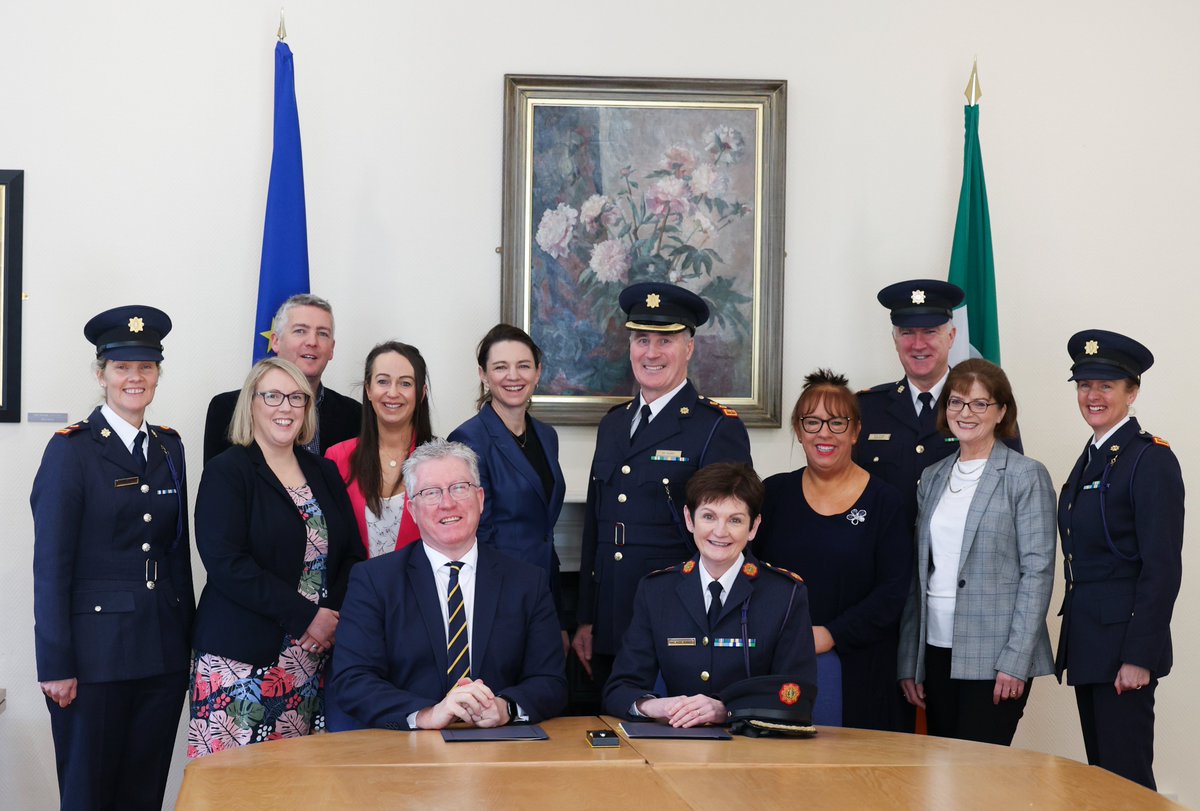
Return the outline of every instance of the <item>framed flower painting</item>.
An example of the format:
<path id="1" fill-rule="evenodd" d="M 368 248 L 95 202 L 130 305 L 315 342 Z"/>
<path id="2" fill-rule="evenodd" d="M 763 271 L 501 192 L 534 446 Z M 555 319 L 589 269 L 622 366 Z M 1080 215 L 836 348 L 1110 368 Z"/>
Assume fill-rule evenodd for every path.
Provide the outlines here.
<path id="1" fill-rule="evenodd" d="M 628 335 L 617 299 L 621 289 L 637 281 L 661 281 L 681 285 L 700 295 L 710 307 L 710 320 L 698 329 L 689 375 L 701 393 L 738 410 L 748 426 L 780 426 L 786 98 L 785 81 L 608 78 L 510 75 L 506 77 L 502 270 L 502 317 L 526 330 L 544 351 L 543 372 L 535 403 L 537 416 L 557 424 L 596 424 L 608 409 L 637 393 L 628 358 Z"/>

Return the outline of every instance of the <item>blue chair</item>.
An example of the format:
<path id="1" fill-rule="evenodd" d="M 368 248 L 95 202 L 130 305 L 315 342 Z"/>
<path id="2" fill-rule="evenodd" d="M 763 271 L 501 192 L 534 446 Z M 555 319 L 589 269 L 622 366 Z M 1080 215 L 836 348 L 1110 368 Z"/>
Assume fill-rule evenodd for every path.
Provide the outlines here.
<path id="1" fill-rule="evenodd" d="M 842 671 L 839 656 L 832 650 L 817 656 L 818 678 L 818 689 L 817 696 L 813 709 L 813 721 L 815 725 L 842 727 Z"/>

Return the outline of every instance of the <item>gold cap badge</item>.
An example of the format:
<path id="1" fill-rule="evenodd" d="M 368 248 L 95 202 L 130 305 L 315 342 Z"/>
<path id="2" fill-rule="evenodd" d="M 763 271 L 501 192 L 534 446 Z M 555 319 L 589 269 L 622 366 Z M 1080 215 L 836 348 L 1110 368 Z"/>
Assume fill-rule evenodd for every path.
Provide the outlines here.
<path id="1" fill-rule="evenodd" d="M 655 293 L 648 293 L 646 299 L 646 306 L 653 309 L 659 307 L 661 303 L 661 298 L 659 294 Z"/>
<path id="2" fill-rule="evenodd" d="M 129 318 L 128 325 L 129 331 L 133 333 L 141 333 L 144 329 L 144 322 L 142 318 L 137 316 Z"/>
<path id="3" fill-rule="evenodd" d="M 1099 346 L 1098 341 L 1094 340 L 1090 340 L 1085 343 L 1084 349 L 1086 354 L 1090 356 L 1098 354 Z"/>
<path id="4" fill-rule="evenodd" d="M 911 298 L 911 304 L 924 304 L 926 300 L 926 296 L 925 291 L 918 289 L 912 291 Z"/>

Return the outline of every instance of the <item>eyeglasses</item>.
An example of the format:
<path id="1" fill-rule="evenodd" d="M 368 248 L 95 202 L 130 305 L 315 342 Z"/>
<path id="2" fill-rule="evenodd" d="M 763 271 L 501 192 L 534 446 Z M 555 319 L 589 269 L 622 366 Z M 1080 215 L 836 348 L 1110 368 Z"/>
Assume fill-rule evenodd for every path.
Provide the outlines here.
<path id="1" fill-rule="evenodd" d="M 278 391 L 272 390 L 264 392 L 256 392 L 255 395 L 261 397 L 266 405 L 270 407 L 279 407 L 283 403 L 285 399 L 294 407 L 301 408 L 307 405 L 311 396 L 303 392 L 295 392 L 285 395 Z"/>
<path id="2" fill-rule="evenodd" d="M 444 492 L 448 492 L 454 501 L 463 501 L 469 497 L 473 488 L 479 487 L 479 485 L 464 481 L 449 484 L 447 488 L 437 487 L 429 487 L 410 494 L 410 498 L 419 503 L 430 506 L 440 503 Z"/>
<path id="3" fill-rule="evenodd" d="M 969 401 L 969 402 L 957 397 L 952 396 L 947 400 L 946 407 L 948 411 L 958 412 L 963 410 L 964 406 L 969 407 L 971 412 L 982 415 L 986 413 L 988 407 L 999 405 L 995 402 L 990 402 L 980 399 Z"/>
<path id="4" fill-rule="evenodd" d="M 848 429 L 852 420 L 844 417 L 836 417 L 824 419 L 811 416 L 802 418 L 800 422 L 801 426 L 806 433 L 813 434 L 819 433 L 824 425 L 828 425 L 830 432 L 837 434 L 845 433 Z"/>

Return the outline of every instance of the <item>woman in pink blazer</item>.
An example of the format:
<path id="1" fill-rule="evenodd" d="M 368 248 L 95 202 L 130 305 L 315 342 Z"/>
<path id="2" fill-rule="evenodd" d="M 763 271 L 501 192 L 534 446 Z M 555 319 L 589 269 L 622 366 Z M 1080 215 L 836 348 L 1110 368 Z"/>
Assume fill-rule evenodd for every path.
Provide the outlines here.
<path id="1" fill-rule="evenodd" d="M 419 534 L 408 505 L 402 474 L 403 463 L 414 448 L 432 438 L 425 360 L 415 347 L 396 341 L 388 341 L 375 346 L 366 357 L 363 386 L 364 394 L 362 425 L 359 437 L 336 444 L 326 451 L 326 457 L 335 463 L 346 485 L 357 522 L 361 539 L 370 558 L 393 551 L 417 539 Z"/>

